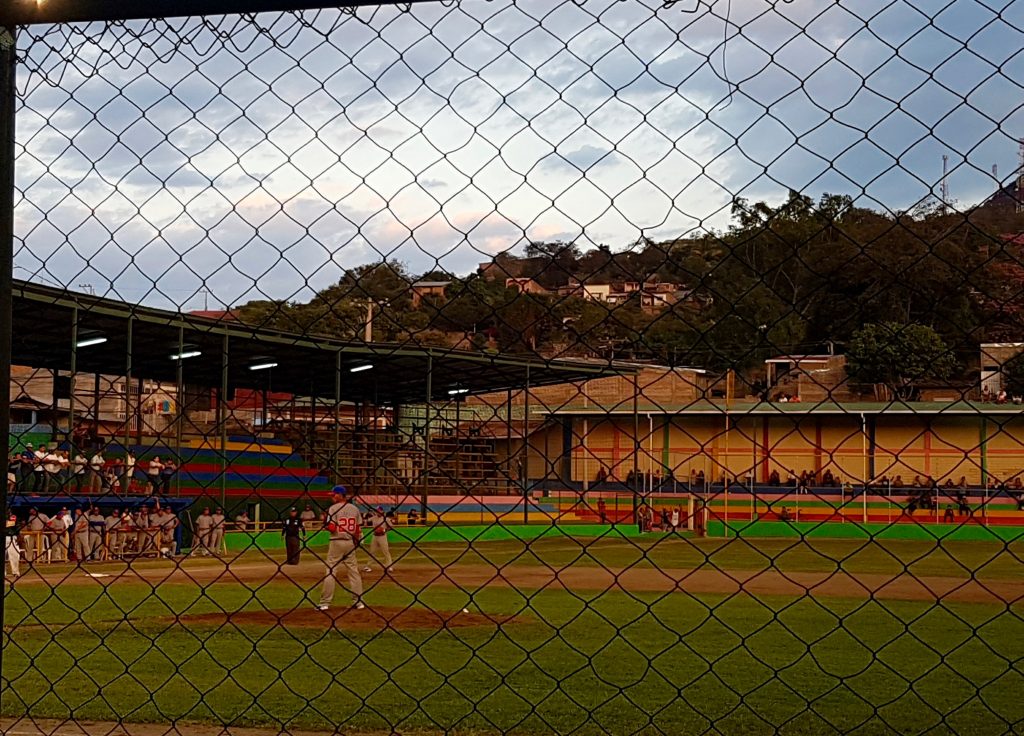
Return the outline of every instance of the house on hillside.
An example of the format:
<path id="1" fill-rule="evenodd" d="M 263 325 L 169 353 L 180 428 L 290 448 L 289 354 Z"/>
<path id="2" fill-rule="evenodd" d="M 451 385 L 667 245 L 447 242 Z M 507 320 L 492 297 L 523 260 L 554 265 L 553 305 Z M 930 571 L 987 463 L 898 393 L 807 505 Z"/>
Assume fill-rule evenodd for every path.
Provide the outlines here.
<path id="1" fill-rule="evenodd" d="M 446 301 L 446 290 L 451 285 L 451 281 L 418 281 L 411 284 L 410 291 L 411 308 L 416 309 L 420 307 L 424 299 L 428 299 L 437 303 L 442 303 Z"/>
<path id="2" fill-rule="evenodd" d="M 544 257 L 519 257 L 507 252 L 498 254 L 492 261 L 478 264 L 478 274 L 487 281 L 499 281 L 510 278 L 516 279 L 524 277 L 534 278 L 547 266 L 551 264 L 551 259 Z"/>
<path id="3" fill-rule="evenodd" d="M 1005 343 L 985 343 L 980 345 L 980 387 L 982 391 L 988 388 L 988 393 L 996 397 L 1005 387 L 1002 369 L 1004 364 L 1024 351 L 1024 343 L 1016 342 L 1007 342 Z"/>
<path id="4" fill-rule="evenodd" d="M 846 371 L 846 357 L 842 355 L 786 355 L 771 358 L 765 361 L 768 400 L 777 401 L 784 398 L 818 402 L 827 400 L 838 401 L 851 400 L 852 394 Z"/>
<path id="5" fill-rule="evenodd" d="M 532 278 L 528 277 L 519 277 L 513 278 L 509 277 L 505 281 L 506 288 L 515 289 L 517 292 L 525 294 L 544 295 L 550 294 L 549 290 Z"/>

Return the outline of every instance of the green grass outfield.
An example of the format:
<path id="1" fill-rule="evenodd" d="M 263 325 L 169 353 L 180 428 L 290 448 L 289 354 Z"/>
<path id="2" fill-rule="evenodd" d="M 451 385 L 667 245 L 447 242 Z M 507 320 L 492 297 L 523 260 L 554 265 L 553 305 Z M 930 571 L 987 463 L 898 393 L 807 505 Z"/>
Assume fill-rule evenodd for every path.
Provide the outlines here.
<path id="1" fill-rule="evenodd" d="M 1024 544 L 995 542 L 829 539 L 700 539 L 654 535 L 627 538 L 608 533 L 595 535 L 393 545 L 400 562 L 396 579 L 371 586 L 365 598 L 369 606 L 415 606 L 445 611 L 476 610 L 521 618 L 516 624 L 430 630 L 343 631 L 175 621 L 175 615 L 308 608 L 318 568 L 307 551 L 301 580 L 275 575 L 279 552 L 251 550 L 232 561 L 227 570 L 248 571 L 247 584 L 225 574 L 216 582 L 181 580 L 161 583 L 116 577 L 119 565 L 95 566 L 111 578 L 92 579 L 69 567 L 61 583 L 19 582 L 6 593 L 3 715 L 160 722 L 175 720 L 317 729 L 344 723 L 343 731 L 484 733 L 679 734 L 700 732 L 822 734 L 844 729 L 866 734 L 945 732 L 992 734 L 1020 731 L 1024 725 L 1024 607 L 1019 603 L 914 601 L 864 597 L 707 594 L 688 592 L 684 582 L 661 592 L 580 586 L 567 590 L 545 584 L 510 588 L 497 578 L 472 586 L 446 584 L 430 571 L 486 566 L 529 573 L 545 566 L 576 571 L 584 568 L 745 571 L 774 570 L 787 573 L 914 574 L 1009 582 L 1021 581 Z M 182 569 L 197 575 L 218 569 L 213 561 L 188 560 Z M 137 563 L 143 575 L 170 568 L 171 562 Z"/>

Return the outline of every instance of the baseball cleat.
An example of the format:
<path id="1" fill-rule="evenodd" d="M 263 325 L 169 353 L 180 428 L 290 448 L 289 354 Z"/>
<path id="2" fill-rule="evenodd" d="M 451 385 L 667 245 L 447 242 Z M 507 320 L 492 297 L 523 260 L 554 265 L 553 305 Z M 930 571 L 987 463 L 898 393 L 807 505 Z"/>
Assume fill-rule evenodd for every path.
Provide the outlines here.
<path id="1" fill-rule="evenodd" d="M 361 610 L 365 609 L 365 605 L 361 602 L 356 602 L 352 607 L 356 610 Z"/>
<path id="2" fill-rule="evenodd" d="M 320 611 L 325 612 L 329 610 L 329 606 L 321 604 L 321 605 L 316 606 L 316 610 Z"/>

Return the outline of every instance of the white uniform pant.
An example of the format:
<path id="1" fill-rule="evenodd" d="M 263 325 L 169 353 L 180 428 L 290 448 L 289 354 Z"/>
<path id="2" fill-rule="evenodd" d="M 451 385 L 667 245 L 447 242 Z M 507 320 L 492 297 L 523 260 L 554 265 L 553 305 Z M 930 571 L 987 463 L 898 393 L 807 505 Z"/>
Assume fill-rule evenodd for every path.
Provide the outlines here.
<path id="1" fill-rule="evenodd" d="M 10 567 L 11 573 L 15 576 L 20 576 L 20 557 L 21 551 L 17 542 L 17 538 L 8 536 L 6 540 L 5 553 L 6 561 Z"/>
<path id="2" fill-rule="evenodd" d="M 370 556 L 386 568 L 390 568 L 393 564 L 388 541 L 387 534 L 378 535 L 373 534 L 370 550 Z"/>
<path id="3" fill-rule="evenodd" d="M 348 587 L 352 595 L 353 602 L 358 602 L 362 594 L 362 582 L 357 564 L 354 541 L 348 539 L 343 540 L 331 540 L 329 547 L 320 605 L 329 605 L 333 599 L 336 586 L 339 567 L 344 566 L 348 573 Z"/>

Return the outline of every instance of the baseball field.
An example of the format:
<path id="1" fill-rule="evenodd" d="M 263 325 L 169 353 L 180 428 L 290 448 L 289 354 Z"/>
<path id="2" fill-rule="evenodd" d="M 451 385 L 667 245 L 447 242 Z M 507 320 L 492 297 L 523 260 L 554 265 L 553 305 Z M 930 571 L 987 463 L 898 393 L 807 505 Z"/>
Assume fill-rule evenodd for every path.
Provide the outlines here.
<path id="1" fill-rule="evenodd" d="M 1013 732 L 1024 726 L 1024 605 L 1024 546 L 1019 543 L 848 539 L 700 539 L 656 535 L 628 539 L 613 531 L 588 538 L 564 534 L 527 540 L 393 544 L 397 570 L 384 577 L 378 565 L 364 576 L 366 610 L 348 610 L 343 590 L 327 614 L 313 610 L 323 572 L 319 548 L 305 550 L 300 567 L 281 567 L 281 550 L 248 550 L 224 560 L 198 559 L 31 569 L 6 590 L 3 716 L 151 723 L 184 722 L 315 730 L 342 722 L 351 733 L 672 733 L 764 733 L 819 734 L 838 729 L 870 734 L 958 730 L 979 734 Z"/>

